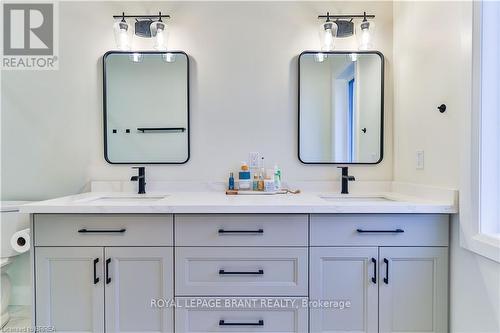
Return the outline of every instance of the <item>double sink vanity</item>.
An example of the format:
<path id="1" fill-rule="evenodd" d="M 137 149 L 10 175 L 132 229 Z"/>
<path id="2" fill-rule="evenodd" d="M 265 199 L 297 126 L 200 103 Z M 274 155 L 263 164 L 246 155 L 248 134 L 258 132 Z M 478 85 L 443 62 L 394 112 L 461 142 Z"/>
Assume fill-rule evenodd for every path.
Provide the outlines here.
<path id="1" fill-rule="evenodd" d="M 199 185 L 190 190 L 156 186 L 144 193 L 145 174 L 143 166 L 131 180 L 137 181 L 140 194 L 121 190 L 123 184 L 110 185 L 111 190 L 94 189 L 88 193 L 39 202 L 22 207 L 22 211 L 31 214 L 33 283 L 34 297 L 33 324 L 63 332 L 444 332 L 448 332 L 448 269 L 449 215 L 457 212 L 455 191 L 413 188 L 409 185 L 386 182 L 381 188 L 347 194 L 348 181 L 354 179 L 343 166 L 342 171 L 342 191 L 320 191 L 313 186 L 298 185 L 300 194 L 226 196 L 224 184 L 215 189 Z M 377 51 L 331 52 L 305 51 L 298 56 L 298 158 L 304 164 L 377 164 L 384 158 L 384 56 Z M 111 164 L 184 164 L 190 159 L 189 94 L 189 56 L 183 52 L 126 52 L 110 51 L 103 56 L 104 158 Z M 253 165 L 255 179 L 263 176 L 264 165 Z"/>
<path id="2" fill-rule="evenodd" d="M 424 200 L 396 193 L 345 195 L 304 191 L 300 194 L 264 196 L 226 196 L 223 191 L 144 193 L 93 192 L 25 205 L 21 210 L 32 214 L 33 249 L 34 326 L 53 327 L 59 332 L 299 332 L 446 332 L 448 319 L 448 274 L 449 214 L 457 211 L 454 202 Z"/>

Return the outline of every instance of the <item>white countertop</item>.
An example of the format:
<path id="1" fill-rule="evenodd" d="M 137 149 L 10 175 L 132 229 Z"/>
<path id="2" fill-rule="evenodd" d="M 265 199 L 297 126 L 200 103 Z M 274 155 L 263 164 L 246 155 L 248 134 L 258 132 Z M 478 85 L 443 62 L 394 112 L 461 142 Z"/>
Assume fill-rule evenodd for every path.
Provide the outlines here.
<path id="1" fill-rule="evenodd" d="M 147 200 L 135 199 L 141 195 L 128 192 L 90 192 L 32 203 L 20 207 L 20 212 L 31 213 L 435 213 L 450 214 L 458 212 L 457 202 L 455 192 L 442 196 L 436 195 L 436 192 L 444 193 L 442 190 L 426 193 L 420 189 L 409 188 L 407 184 L 392 184 L 392 188 L 400 191 L 365 192 L 346 195 L 341 195 L 337 192 L 304 191 L 299 194 L 253 195 L 227 195 L 222 191 L 172 191 L 168 192 L 152 191 L 142 196 Z M 322 199 L 326 196 L 329 200 Z M 103 200 L 99 198 L 108 198 Z M 152 199 L 146 198 L 157 197 Z"/>

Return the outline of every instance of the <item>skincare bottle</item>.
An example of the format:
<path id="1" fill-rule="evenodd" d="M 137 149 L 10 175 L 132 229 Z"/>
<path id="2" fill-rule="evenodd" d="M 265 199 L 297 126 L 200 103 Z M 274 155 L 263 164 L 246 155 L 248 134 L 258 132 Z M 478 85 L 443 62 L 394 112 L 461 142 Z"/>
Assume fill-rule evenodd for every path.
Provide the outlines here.
<path id="1" fill-rule="evenodd" d="M 253 183 L 252 185 L 253 191 L 258 191 L 259 181 L 258 175 L 256 174 L 254 174 Z"/>
<path id="2" fill-rule="evenodd" d="M 234 190 L 234 179 L 233 172 L 231 172 L 229 177 L 229 181 L 228 188 L 230 190 Z"/>
<path id="3" fill-rule="evenodd" d="M 266 178 L 264 182 L 264 191 L 267 192 L 274 192 L 275 190 L 275 186 L 274 181 L 270 176 L 266 176 Z"/>
<path id="4" fill-rule="evenodd" d="M 260 173 L 258 183 L 258 191 L 264 191 L 264 177 L 263 173 Z"/>
<path id="5" fill-rule="evenodd" d="M 252 181 L 250 177 L 250 172 L 248 166 L 246 162 L 242 162 L 241 170 L 239 172 L 239 190 L 251 190 L 252 188 Z"/>
<path id="6" fill-rule="evenodd" d="M 281 188 L 281 169 L 277 166 L 279 165 L 275 165 L 274 168 L 274 178 L 275 188 L 278 192 Z"/>

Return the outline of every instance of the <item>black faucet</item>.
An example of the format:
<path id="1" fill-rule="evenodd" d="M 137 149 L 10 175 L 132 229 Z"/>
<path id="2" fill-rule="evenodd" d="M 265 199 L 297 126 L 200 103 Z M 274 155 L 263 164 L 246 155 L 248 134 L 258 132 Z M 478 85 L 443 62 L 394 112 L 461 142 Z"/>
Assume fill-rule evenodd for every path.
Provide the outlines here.
<path id="1" fill-rule="evenodd" d="M 145 184 L 146 186 L 145 177 L 145 167 L 133 167 L 133 169 L 138 169 L 138 175 L 136 176 L 132 176 L 130 180 L 133 181 L 138 181 L 138 194 L 145 194 Z"/>
<path id="2" fill-rule="evenodd" d="M 350 181 L 354 181 L 356 177 L 348 175 L 348 167 L 337 167 L 340 168 L 342 170 L 341 183 L 341 194 L 348 194 L 348 182 Z"/>

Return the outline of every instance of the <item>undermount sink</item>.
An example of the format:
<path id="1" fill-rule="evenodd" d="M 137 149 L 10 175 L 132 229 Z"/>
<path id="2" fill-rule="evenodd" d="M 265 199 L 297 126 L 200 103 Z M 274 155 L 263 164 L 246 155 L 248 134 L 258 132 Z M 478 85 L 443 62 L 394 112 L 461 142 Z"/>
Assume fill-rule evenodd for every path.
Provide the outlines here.
<path id="1" fill-rule="evenodd" d="M 166 198 L 167 196 L 164 195 L 160 196 L 148 196 L 139 195 L 135 196 L 107 196 L 99 197 L 84 201 L 87 203 L 91 203 L 96 204 L 100 203 L 107 204 L 118 203 L 122 204 L 123 203 L 150 203 L 158 201 Z"/>
<path id="2" fill-rule="evenodd" d="M 324 200 L 326 201 L 333 202 L 375 202 L 388 202 L 397 201 L 383 196 L 372 196 L 352 195 L 320 195 L 319 197 Z"/>

